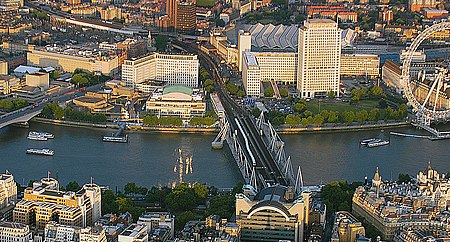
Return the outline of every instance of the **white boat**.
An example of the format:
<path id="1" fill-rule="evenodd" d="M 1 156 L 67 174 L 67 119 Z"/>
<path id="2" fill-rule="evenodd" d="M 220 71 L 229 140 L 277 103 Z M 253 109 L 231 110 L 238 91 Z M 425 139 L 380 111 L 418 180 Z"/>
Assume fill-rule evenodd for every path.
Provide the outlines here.
<path id="1" fill-rule="evenodd" d="M 361 145 L 368 145 L 368 143 L 376 141 L 381 141 L 381 139 L 375 138 L 368 138 L 370 139 L 365 139 L 360 142 Z"/>
<path id="2" fill-rule="evenodd" d="M 102 142 L 110 142 L 127 143 L 128 141 L 128 137 L 127 135 L 125 136 L 104 136 L 102 140 L 104 141 Z"/>
<path id="3" fill-rule="evenodd" d="M 54 151 L 50 149 L 45 148 L 41 149 L 29 148 L 31 149 L 27 149 L 26 153 L 29 154 L 43 155 L 52 156 L 54 155 Z"/>
<path id="4" fill-rule="evenodd" d="M 29 134 L 27 138 L 31 140 L 43 141 L 47 141 L 49 139 L 43 135 L 33 134 Z"/>
<path id="5" fill-rule="evenodd" d="M 50 133 L 46 132 L 42 132 L 30 131 L 29 133 L 29 137 L 31 135 L 43 136 L 48 139 L 53 139 L 54 137 L 54 135 Z"/>
<path id="6" fill-rule="evenodd" d="M 376 140 L 378 141 L 373 141 L 368 143 L 367 146 L 368 147 L 370 148 L 375 147 L 386 145 L 387 145 L 391 142 L 388 140 L 378 140 L 380 141 Z"/>

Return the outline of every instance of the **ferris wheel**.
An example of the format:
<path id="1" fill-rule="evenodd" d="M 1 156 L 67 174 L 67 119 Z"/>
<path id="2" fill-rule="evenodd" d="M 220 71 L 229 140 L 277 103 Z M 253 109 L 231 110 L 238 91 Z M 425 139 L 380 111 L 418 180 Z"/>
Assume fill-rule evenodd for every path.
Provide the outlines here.
<path id="1" fill-rule="evenodd" d="M 450 30 L 450 22 L 442 22 L 433 25 L 427 28 L 417 36 L 411 44 L 406 50 L 406 54 L 403 63 L 401 84 L 403 87 L 405 95 L 416 114 L 418 123 L 429 126 L 431 121 L 446 121 L 450 120 L 450 109 L 438 107 L 439 96 L 441 90 L 445 85 L 448 70 L 447 67 L 437 67 L 428 90 L 428 92 L 425 98 L 418 99 L 413 92 L 413 81 L 410 75 L 410 69 L 412 60 L 417 49 L 423 41 L 429 38 L 434 33 L 446 30 Z M 425 71 L 423 74 L 419 71 L 419 78 L 425 79 Z"/>

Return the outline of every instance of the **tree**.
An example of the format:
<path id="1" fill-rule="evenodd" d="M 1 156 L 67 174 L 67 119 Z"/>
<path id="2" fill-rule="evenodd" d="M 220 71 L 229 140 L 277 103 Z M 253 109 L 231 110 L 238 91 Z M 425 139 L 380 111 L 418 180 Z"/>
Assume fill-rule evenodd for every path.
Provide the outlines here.
<path id="1" fill-rule="evenodd" d="M 199 201 L 200 202 L 204 201 L 206 198 L 208 194 L 208 189 L 205 185 L 197 183 L 195 183 L 193 187 L 194 191 L 195 194 Z"/>
<path id="2" fill-rule="evenodd" d="M 206 86 L 213 85 L 213 80 L 209 79 L 206 79 L 203 84 L 203 86 Z"/>
<path id="3" fill-rule="evenodd" d="M 306 105 L 302 102 L 298 102 L 294 104 L 294 108 L 293 106 L 295 112 L 299 112 L 299 113 L 304 111 L 306 109 Z"/>
<path id="4" fill-rule="evenodd" d="M 370 92 L 371 96 L 378 97 L 382 95 L 383 93 L 383 89 L 381 87 L 377 86 L 373 86 L 370 90 Z"/>
<path id="5" fill-rule="evenodd" d="M 369 113 L 368 120 L 373 121 L 378 121 L 380 117 L 380 110 L 378 108 L 374 108 L 372 109 L 371 109 Z"/>
<path id="6" fill-rule="evenodd" d="M 331 111 L 329 112 L 328 121 L 327 119 L 328 123 L 337 123 L 339 119 L 339 113 L 335 111 Z"/>
<path id="7" fill-rule="evenodd" d="M 322 126 L 324 122 L 324 118 L 321 114 L 317 114 L 314 118 L 314 123 L 318 125 L 318 126 Z"/>
<path id="8" fill-rule="evenodd" d="M 175 229 L 179 231 L 180 230 L 184 227 L 186 223 L 190 221 L 195 219 L 195 214 L 191 211 L 185 211 L 187 212 L 183 212 L 178 215 L 175 221 Z"/>
<path id="9" fill-rule="evenodd" d="M 66 191 L 71 191 L 76 192 L 80 190 L 81 188 L 79 184 L 75 181 L 73 181 L 69 182 L 66 186 Z"/>
<path id="10" fill-rule="evenodd" d="M 237 96 L 241 98 L 245 96 L 245 92 L 243 90 L 239 90 L 237 93 Z"/>
<path id="11" fill-rule="evenodd" d="M 345 111 L 343 114 L 344 122 L 349 123 L 353 122 L 355 119 L 355 115 L 353 111 Z"/>
<path id="12" fill-rule="evenodd" d="M 166 49 L 168 41 L 168 37 L 165 35 L 161 35 L 160 33 L 155 39 L 155 46 L 158 52 L 164 52 Z"/>
<path id="13" fill-rule="evenodd" d="M 287 97 L 289 93 L 288 89 L 284 88 L 283 88 L 279 90 L 281 98 L 282 97 Z"/>
<path id="14" fill-rule="evenodd" d="M 363 110 L 356 112 L 355 117 L 356 121 L 359 121 L 357 122 L 362 123 L 368 119 L 368 112 L 366 110 Z"/>
<path id="15" fill-rule="evenodd" d="M 337 96 L 336 95 L 334 91 L 331 91 L 327 93 L 327 97 L 331 99 L 333 99 Z"/>
<path id="16" fill-rule="evenodd" d="M 307 110 L 303 112 L 303 116 L 307 118 L 308 117 L 310 117 L 314 114 L 309 110 Z"/>
<path id="17" fill-rule="evenodd" d="M 252 115 L 255 117 L 259 117 L 261 113 L 261 110 L 258 108 L 254 108 L 252 111 Z"/>
<path id="18" fill-rule="evenodd" d="M 217 19 L 215 22 L 216 26 L 219 27 L 225 27 L 226 24 L 224 20 L 222 19 Z"/>
<path id="19" fill-rule="evenodd" d="M 400 184 L 403 183 L 407 183 L 412 181 L 412 179 L 410 175 L 408 174 L 400 173 L 398 177 L 398 181 L 396 181 Z"/>
<path id="20" fill-rule="evenodd" d="M 226 87 L 227 91 L 232 95 L 236 95 L 238 91 L 238 87 L 233 83 L 229 82 L 227 82 Z"/>
<path id="21" fill-rule="evenodd" d="M 321 195 L 324 201 L 327 206 L 327 211 L 328 215 L 330 215 L 337 211 L 351 211 L 351 207 L 353 194 L 356 188 L 362 184 L 359 182 L 354 182 L 348 185 L 347 181 L 342 181 L 340 182 L 333 182 L 329 183 L 323 187 L 321 191 Z"/>
<path id="22" fill-rule="evenodd" d="M 116 202 L 116 195 L 109 189 L 102 192 L 102 197 L 101 202 L 102 214 L 111 213 L 117 213 L 118 204 Z"/>
<path id="23" fill-rule="evenodd" d="M 381 99 L 378 103 L 379 107 L 383 109 L 387 108 L 388 104 L 387 106 L 387 101 L 385 99 Z"/>
<path id="24" fill-rule="evenodd" d="M 285 119 L 285 123 L 292 127 L 298 126 L 299 125 L 301 120 L 299 115 L 288 114 Z"/>
<path id="25" fill-rule="evenodd" d="M 272 87 L 269 87 L 265 89 L 264 92 L 264 96 L 267 97 L 273 97 L 274 95 L 274 89 L 273 91 Z"/>
<path id="26" fill-rule="evenodd" d="M 127 183 L 124 188 L 124 193 L 126 194 L 137 193 L 138 190 L 138 186 L 134 183 Z"/>
<path id="27" fill-rule="evenodd" d="M 229 219 L 232 215 L 235 209 L 235 205 L 234 196 L 226 195 L 222 195 L 220 196 L 216 196 L 211 198 L 209 206 L 206 212 L 207 215 L 218 215 L 222 218 L 224 218 Z"/>

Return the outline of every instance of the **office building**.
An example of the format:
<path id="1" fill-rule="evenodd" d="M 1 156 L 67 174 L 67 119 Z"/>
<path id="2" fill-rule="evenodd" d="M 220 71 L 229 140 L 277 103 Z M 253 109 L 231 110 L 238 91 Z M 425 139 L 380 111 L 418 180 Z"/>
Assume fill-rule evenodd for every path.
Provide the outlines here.
<path id="1" fill-rule="evenodd" d="M 6 207 L 11 204 L 11 203 L 16 201 L 17 197 L 17 186 L 15 181 L 13 175 L 7 172 L 5 173 L 0 175 L 0 209 L 2 209 Z"/>
<path id="2" fill-rule="evenodd" d="M 164 116 L 174 116 L 179 117 L 183 119 L 183 121 L 187 122 L 194 116 L 204 116 L 206 109 L 206 104 L 203 93 L 198 89 L 194 89 L 190 87 L 181 85 L 173 85 L 164 87 L 162 91 L 155 91 L 152 95 L 146 102 L 146 111 L 150 113 L 155 114 L 159 117 Z"/>
<path id="3" fill-rule="evenodd" d="M 40 49 L 32 48 L 27 54 L 27 64 L 29 65 L 41 67 L 46 67 L 50 66 L 66 72 L 73 72 L 77 69 L 81 69 L 93 73 L 100 73 L 106 75 L 112 76 L 118 73 L 119 63 L 119 56 L 110 52 L 93 51 L 91 50 L 86 51 L 72 48 L 49 47 Z"/>
<path id="4" fill-rule="evenodd" d="M 379 76 L 380 69 L 379 67 L 380 59 L 377 55 L 365 54 L 342 54 L 340 62 L 340 76 L 366 76 L 370 78 L 375 78 Z"/>
<path id="5" fill-rule="evenodd" d="M 239 71 L 242 71 L 243 59 L 243 55 L 245 51 L 249 51 L 251 50 L 252 38 L 251 34 L 248 32 L 241 30 L 238 34 L 238 63 Z"/>
<path id="6" fill-rule="evenodd" d="M 188 34 L 194 32 L 196 28 L 196 4 L 191 2 L 181 2 L 177 5 L 176 26 L 176 31 L 180 33 L 184 33 Z"/>
<path id="7" fill-rule="evenodd" d="M 304 26 L 300 28 L 298 44 L 298 65 L 297 88 L 302 98 L 313 98 L 319 96 L 325 96 L 330 92 L 334 92 L 336 96 L 339 96 L 340 72 L 341 36 L 341 31 L 338 27 L 336 22 L 328 19 L 309 19 L 305 21 Z"/>
<path id="8" fill-rule="evenodd" d="M 247 52 L 244 53 L 242 74 L 244 86 L 247 96 L 259 96 L 262 92 L 262 87 L 261 89 L 262 82 L 268 82 L 273 81 L 278 84 L 295 84 L 296 80 L 298 58 L 297 57 L 297 53 L 293 52 Z"/>
<path id="9" fill-rule="evenodd" d="M 297 197 L 292 187 L 285 187 L 279 185 L 265 188 L 255 194 L 252 187 L 245 185 L 242 193 L 236 195 L 236 222 L 240 228 L 240 241 L 288 241 L 299 242 L 303 241 L 304 226 L 308 224 L 309 204 L 309 193 L 303 193 Z"/>
<path id="10" fill-rule="evenodd" d="M 33 187 L 29 187 L 25 189 L 23 199 L 16 204 L 13 213 L 13 218 L 14 222 L 18 222 L 30 225 L 35 225 L 38 230 L 42 230 L 48 222 L 53 221 L 61 225 L 84 227 L 93 224 L 93 214 L 98 215 L 101 208 L 98 204 L 101 200 L 101 195 L 94 194 L 101 191 L 89 187 L 87 192 L 84 187 L 76 193 L 70 191 L 64 192 L 59 190 L 59 185 L 58 181 L 50 177 L 46 177 L 37 182 L 33 182 Z"/>
<path id="11" fill-rule="evenodd" d="M 1 75 L 0 76 L 0 96 L 5 96 L 9 95 L 13 92 L 18 90 L 23 86 L 23 82 L 18 78 L 13 76 Z"/>
<path id="12" fill-rule="evenodd" d="M 147 226 L 143 224 L 132 224 L 124 230 L 118 237 L 118 242 L 148 242 Z"/>
<path id="13" fill-rule="evenodd" d="M 122 80 L 130 87 L 135 87 L 137 84 L 153 80 L 166 82 L 170 85 L 177 85 L 175 84 L 185 85 L 191 87 L 198 87 L 198 73 L 199 61 L 196 55 L 177 55 L 154 53 L 138 59 L 125 60 L 125 61 L 122 67 Z"/>
<path id="14" fill-rule="evenodd" d="M 259 97 L 261 93 L 262 86 L 261 79 L 261 71 L 255 56 L 252 52 L 245 52 L 243 56 L 243 64 L 242 75 L 243 83 L 246 93 L 247 96 L 252 96 Z"/>
<path id="15" fill-rule="evenodd" d="M 29 228 L 29 226 L 24 224 L 11 222 L 1 221 L 0 224 L 0 241 L 5 242 L 27 242 L 32 241 L 32 234 Z"/>
<path id="16" fill-rule="evenodd" d="M 168 17 L 168 27 L 172 29 L 173 29 L 177 26 L 176 25 L 177 8 L 179 1 L 180 0 L 167 0 L 166 3 L 166 13 Z"/>

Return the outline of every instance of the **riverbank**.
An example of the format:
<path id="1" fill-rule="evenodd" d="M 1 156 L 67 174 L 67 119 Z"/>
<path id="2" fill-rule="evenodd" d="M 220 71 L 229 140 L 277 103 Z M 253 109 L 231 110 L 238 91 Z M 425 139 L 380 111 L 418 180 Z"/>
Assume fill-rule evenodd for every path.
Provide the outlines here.
<path id="1" fill-rule="evenodd" d="M 408 122 L 396 122 L 392 123 L 372 124 L 359 125 L 339 126 L 312 127 L 291 127 L 287 128 L 281 127 L 277 128 L 276 131 L 281 134 L 288 134 L 311 133 L 317 133 L 340 132 L 350 132 L 366 130 L 373 130 L 386 128 L 407 127 L 412 125 Z"/>
<path id="2" fill-rule="evenodd" d="M 132 126 L 128 126 L 126 131 L 137 132 L 148 132 L 171 133 L 215 133 L 219 132 L 219 128 L 210 127 L 212 128 L 204 127 L 160 127 Z M 87 123 L 70 121 L 60 120 L 47 119 L 45 118 L 35 117 L 30 121 L 35 122 L 49 124 L 64 126 L 73 127 L 93 128 L 102 129 L 118 129 L 118 125 L 113 123 L 101 124 Z"/>
<path id="3" fill-rule="evenodd" d="M 387 128 L 403 127 L 407 127 L 411 125 L 409 122 L 395 122 L 393 123 L 371 124 L 360 125 L 338 126 L 312 127 L 278 127 L 276 129 L 279 134 L 289 134 L 312 133 L 343 132 L 350 132 L 366 130 L 371 130 Z M 126 131 L 137 132 L 146 132 L 169 133 L 215 133 L 219 132 L 219 128 L 211 127 L 160 127 L 138 126 L 128 126 Z M 47 118 L 34 117 L 31 121 L 35 122 L 58 125 L 62 126 L 107 129 L 118 129 L 117 125 L 112 123 L 106 124 L 98 124 L 69 121 L 46 119 Z"/>

